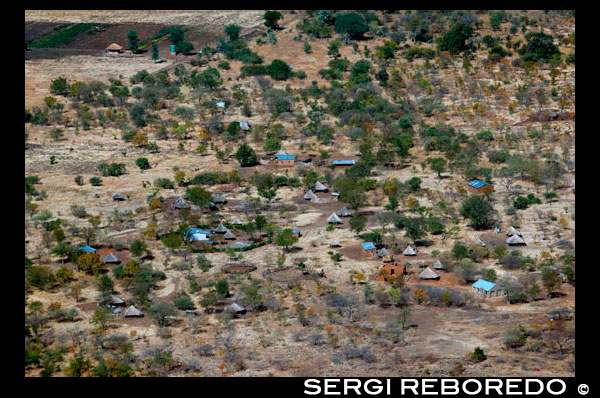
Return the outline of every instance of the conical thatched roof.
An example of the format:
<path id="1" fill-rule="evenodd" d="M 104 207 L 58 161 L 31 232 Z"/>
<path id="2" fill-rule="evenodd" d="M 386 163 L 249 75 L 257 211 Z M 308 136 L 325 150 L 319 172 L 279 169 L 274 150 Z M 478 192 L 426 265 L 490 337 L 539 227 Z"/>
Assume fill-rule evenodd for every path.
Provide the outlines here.
<path id="1" fill-rule="evenodd" d="M 506 235 L 509 236 L 513 236 L 515 235 L 522 236 L 520 232 L 512 226 L 507 230 Z"/>
<path id="2" fill-rule="evenodd" d="M 221 223 L 220 223 L 215 230 L 215 232 L 220 233 L 225 233 L 229 231 L 227 227 L 226 227 Z"/>
<path id="3" fill-rule="evenodd" d="M 327 191 L 328 189 L 325 185 L 317 181 L 313 186 L 313 190 L 316 191 Z"/>
<path id="4" fill-rule="evenodd" d="M 318 199 L 318 198 L 311 189 L 304 195 L 304 199 L 307 200 L 313 200 Z"/>
<path id="5" fill-rule="evenodd" d="M 342 221 L 335 212 L 331 214 L 331 215 L 327 220 L 328 223 L 342 223 Z"/>
<path id="6" fill-rule="evenodd" d="M 383 248 L 376 253 L 378 257 L 383 257 L 388 256 L 390 255 L 389 251 L 385 248 Z"/>
<path id="7" fill-rule="evenodd" d="M 236 303 L 234 303 L 229 306 L 226 307 L 225 310 L 232 313 L 245 313 L 246 311 L 246 309 L 242 306 Z"/>
<path id="8" fill-rule="evenodd" d="M 227 203 L 227 199 L 223 196 L 217 193 L 216 193 L 212 195 L 212 201 L 216 203 Z"/>
<path id="9" fill-rule="evenodd" d="M 225 233 L 224 238 L 225 239 L 236 239 L 236 236 L 229 230 Z"/>
<path id="10" fill-rule="evenodd" d="M 345 207 L 343 207 L 343 208 L 337 211 L 336 214 L 341 217 L 345 217 L 350 216 L 353 214 Z"/>
<path id="11" fill-rule="evenodd" d="M 189 208 L 190 206 L 184 198 L 178 198 L 173 204 L 173 208 L 180 209 L 185 208 Z"/>
<path id="12" fill-rule="evenodd" d="M 419 278 L 422 279 L 439 279 L 439 274 L 434 271 L 429 267 L 426 268 L 426 269 L 419 274 Z"/>
<path id="13" fill-rule="evenodd" d="M 417 251 L 413 247 L 409 245 L 403 252 L 404 255 L 407 256 L 415 256 L 417 255 Z"/>
<path id="14" fill-rule="evenodd" d="M 125 303 L 122 299 L 117 296 L 113 295 L 110 295 L 108 299 L 109 303 L 113 305 L 120 305 Z"/>
<path id="15" fill-rule="evenodd" d="M 107 254 L 103 260 L 104 263 L 118 263 L 119 261 L 119 260 L 116 255 L 112 252 L 111 252 Z"/>
<path id="16" fill-rule="evenodd" d="M 243 224 L 242 221 L 237 218 L 232 221 L 232 225 L 241 225 Z"/>
<path id="17" fill-rule="evenodd" d="M 506 243 L 510 245 L 524 245 L 526 244 L 524 240 L 520 236 L 516 235 L 514 235 L 506 239 Z"/>
<path id="18" fill-rule="evenodd" d="M 113 196 L 113 200 L 126 200 L 126 199 L 123 195 L 119 193 L 115 193 Z"/>
<path id="19" fill-rule="evenodd" d="M 445 269 L 444 265 L 438 260 L 433 264 L 434 269 Z"/>
<path id="20" fill-rule="evenodd" d="M 331 247 L 341 247 L 341 245 L 338 241 L 334 239 L 334 240 L 331 241 L 330 246 Z"/>
<path id="21" fill-rule="evenodd" d="M 143 316 L 142 312 L 140 311 L 132 305 L 128 308 L 128 309 L 124 311 L 124 317 L 139 317 Z"/>
<path id="22" fill-rule="evenodd" d="M 115 43 L 113 43 L 106 47 L 106 50 L 113 51 L 119 51 L 123 50 L 123 47 Z"/>
<path id="23" fill-rule="evenodd" d="M 279 150 L 276 154 L 276 156 L 283 155 L 287 155 L 288 153 L 284 150 L 283 149 Z"/>

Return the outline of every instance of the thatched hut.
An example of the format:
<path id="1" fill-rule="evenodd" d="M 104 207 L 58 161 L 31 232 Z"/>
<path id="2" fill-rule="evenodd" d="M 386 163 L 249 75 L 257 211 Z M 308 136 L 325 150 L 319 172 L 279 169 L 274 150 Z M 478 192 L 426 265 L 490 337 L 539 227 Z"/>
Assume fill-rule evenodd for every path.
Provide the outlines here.
<path id="1" fill-rule="evenodd" d="M 439 274 L 431 269 L 432 268 L 428 267 L 426 269 L 419 274 L 419 279 L 426 280 L 439 280 L 440 278 Z"/>
<path id="2" fill-rule="evenodd" d="M 331 214 L 331 215 L 327 220 L 328 223 L 333 224 L 341 224 L 342 222 L 342 221 L 338 215 L 335 212 Z"/>
<path id="3" fill-rule="evenodd" d="M 506 243 L 510 246 L 524 246 L 526 245 L 526 241 L 525 243 L 524 239 L 517 235 L 514 235 L 506 239 Z"/>
<path id="4" fill-rule="evenodd" d="M 415 256 L 417 255 L 417 251 L 410 245 L 403 251 L 403 255 L 408 256 Z"/>
<path id="5" fill-rule="evenodd" d="M 110 252 L 104 257 L 103 262 L 107 264 L 109 263 L 113 263 L 118 264 L 120 261 L 117 257 L 113 252 Z"/>
<path id="6" fill-rule="evenodd" d="M 132 305 L 128 308 L 128 309 L 124 311 L 123 316 L 126 317 L 142 317 L 144 316 L 141 311 L 134 307 L 136 306 Z"/>

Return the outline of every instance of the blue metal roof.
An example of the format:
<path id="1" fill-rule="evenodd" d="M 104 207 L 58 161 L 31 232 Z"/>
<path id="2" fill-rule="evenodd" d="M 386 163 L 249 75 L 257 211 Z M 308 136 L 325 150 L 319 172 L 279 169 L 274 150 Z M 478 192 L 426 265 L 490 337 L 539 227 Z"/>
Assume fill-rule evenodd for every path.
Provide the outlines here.
<path id="1" fill-rule="evenodd" d="M 295 159 L 295 155 L 291 154 L 280 154 L 282 155 L 277 155 L 277 159 L 280 160 L 293 160 Z"/>
<path id="2" fill-rule="evenodd" d="M 355 160 L 333 160 L 332 164 L 335 165 L 353 165 L 355 164 Z"/>
<path id="3" fill-rule="evenodd" d="M 205 241 L 202 243 L 207 244 L 213 244 L 213 242 L 211 241 Z"/>
<path id="4" fill-rule="evenodd" d="M 97 252 L 95 251 L 97 250 L 89 246 L 81 246 L 83 247 L 79 247 L 78 250 L 81 250 L 91 253 Z"/>
<path id="5" fill-rule="evenodd" d="M 476 180 L 471 181 L 468 185 L 474 188 L 480 188 L 487 185 L 492 185 L 483 181 L 475 179 Z"/>
<path id="6" fill-rule="evenodd" d="M 475 288 L 480 288 L 486 290 L 484 291 L 489 291 L 495 287 L 496 285 L 497 284 L 481 279 L 478 280 L 471 286 Z"/>
<path id="7" fill-rule="evenodd" d="M 295 233 L 300 233 L 300 229 L 293 229 L 292 232 Z"/>
<path id="8" fill-rule="evenodd" d="M 375 248 L 374 244 L 371 242 L 365 242 L 367 243 L 362 243 L 361 246 L 366 250 L 374 250 Z"/>

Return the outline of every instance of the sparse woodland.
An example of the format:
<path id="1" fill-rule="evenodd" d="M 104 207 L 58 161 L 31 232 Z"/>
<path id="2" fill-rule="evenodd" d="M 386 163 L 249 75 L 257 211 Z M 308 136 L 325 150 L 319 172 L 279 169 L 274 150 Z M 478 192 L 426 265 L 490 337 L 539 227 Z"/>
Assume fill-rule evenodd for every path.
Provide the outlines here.
<path id="1" fill-rule="evenodd" d="M 200 46 L 193 25 L 169 26 L 149 38 L 130 30 L 118 43 L 134 55 L 110 57 L 112 63 L 144 61 L 152 68 L 129 68 L 130 74 L 92 77 L 94 61 L 106 63 L 108 55 L 66 55 L 60 59 L 26 60 L 26 80 L 35 78 L 33 66 L 61 64 L 61 69 L 32 90 L 25 109 L 25 375 L 36 377 L 79 376 L 109 377 L 146 376 L 574 376 L 575 258 L 575 11 L 267 11 L 258 23 L 220 25 L 213 44 Z M 67 43 L 96 24 L 82 23 L 31 41 L 32 49 Z M 484 297 L 471 287 L 479 279 L 495 283 L 502 296 Z M 177 52 L 162 66 L 152 62 L 166 56 L 159 43 L 172 42 Z M 508 228 L 516 228 L 527 245 L 512 246 L 506 243 Z M 473 193 L 467 184 L 475 179 L 494 186 L 493 192 Z M 89 76 L 79 79 L 78 57 L 86 57 Z M 360 244 L 369 242 L 387 254 L 370 256 Z M 419 278 L 427 266 L 438 274 L 438 281 Z M 383 265 L 392 261 L 405 272 L 391 275 Z M 291 165 L 279 162 L 281 151 L 295 156 Z M 326 221 L 343 207 L 352 215 Z M 132 304 L 144 317 L 124 317 Z M 355 160 L 346 167 L 333 166 L 336 160 Z M 417 255 L 405 255 L 410 245 Z"/>

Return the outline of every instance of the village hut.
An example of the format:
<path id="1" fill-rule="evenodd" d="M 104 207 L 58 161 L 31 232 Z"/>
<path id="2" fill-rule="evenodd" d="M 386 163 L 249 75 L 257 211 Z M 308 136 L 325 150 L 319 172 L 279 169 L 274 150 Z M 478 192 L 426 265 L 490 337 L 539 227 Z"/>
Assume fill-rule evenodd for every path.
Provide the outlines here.
<path id="1" fill-rule="evenodd" d="M 482 279 L 478 279 L 472 286 L 473 291 L 484 296 L 489 297 L 498 296 L 503 294 L 503 292 L 498 290 L 496 284 Z"/>
<path id="2" fill-rule="evenodd" d="M 477 179 L 474 180 L 468 183 L 467 188 L 468 191 L 474 194 L 482 194 L 494 192 L 494 187 L 493 185 Z"/>
<path id="3" fill-rule="evenodd" d="M 125 316 L 123 317 L 142 317 L 144 316 L 141 311 L 134 307 L 136 306 L 132 305 L 131 305 L 128 309 L 124 311 L 123 315 Z"/>
<path id="4" fill-rule="evenodd" d="M 304 195 L 304 199 L 307 200 L 319 201 L 317 200 L 319 199 L 312 190 L 310 190 Z"/>
<path id="5" fill-rule="evenodd" d="M 107 254 L 103 260 L 103 262 L 107 264 L 110 263 L 119 263 L 120 261 L 117 257 L 113 252 L 111 252 Z"/>
<path id="6" fill-rule="evenodd" d="M 385 248 L 383 248 L 376 253 L 377 257 L 381 257 L 379 258 L 385 257 L 390 255 L 389 251 Z"/>
<path id="7" fill-rule="evenodd" d="M 226 227 L 221 223 L 220 223 L 214 231 L 214 232 L 222 234 L 224 234 L 230 230 Z"/>
<path id="8" fill-rule="evenodd" d="M 331 214 L 331 215 L 327 220 L 328 223 L 333 224 L 337 224 L 342 223 L 342 221 L 335 212 Z"/>
<path id="9" fill-rule="evenodd" d="M 90 253 L 95 253 L 96 251 L 97 250 L 89 246 L 82 246 L 77 249 L 80 250 Z"/>
<path id="10" fill-rule="evenodd" d="M 337 211 L 336 214 L 341 217 L 347 217 L 352 216 L 352 213 L 345 207 L 343 207 L 343 208 Z"/>
<path id="11" fill-rule="evenodd" d="M 115 306 L 124 306 L 126 305 L 124 300 L 123 300 L 119 297 L 114 295 L 110 295 L 108 298 L 108 304 Z"/>
<path id="12" fill-rule="evenodd" d="M 288 154 L 285 150 L 281 149 L 276 153 L 276 156 L 280 155 L 284 155 Z"/>
<path id="13" fill-rule="evenodd" d="M 525 243 L 524 239 L 517 235 L 514 235 L 506 239 L 506 243 L 510 246 L 524 246 L 526 245 L 526 241 Z"/>
<path id="14" fill-rule="evenodd" d="M 317 192 L 327 192 L 328 190 L 328 189 L 325 185 L 320 182 L 317 181 L 313 186 L 312 189 Z"/>
<path id="15" fill-rule="evenodd" d="M 226 307 L 225 310 L 226 311 L 235 314 L 244 314 L 246 313 L 246 309 L 242 306 L 237 303 L 232 303 L 232 304 Z"/>
<path id="16" fill-rule="evenodd" d="M 293 166 L 295 163 L 296 158 L 295 155 L 291 154 L 278 154 L 277 156 L 276 154 L 275 164 L 281 166 Z"/>
<path id="17" fill-rule="evenodd" d="M 111 44 L 105 48 L 105 52 L 108 54 L 118 54 L 123 52 L 123 47 L 115 43 L 113 43 Z"/>
<path id="18" fill-rule="evenodd" d="M 419 274 L 419 279 L 426 280 L 439 280 L 440 278 L 439 274 L 431 269 L 432 268 L 428 267 L 426 269 Z"/>
<path id="19" fill-rule="evenodd" d="M 186 232 L 184 238 L 189 241 L 191 242 L 196 241 L 208 241 L 208 236 L 212 234 L 211 233 L 210 231 L 206 231 L 200 228 L 189 228 Z"/>
<path id="20" fill-rule="evenodd" d="M 516 229 L 512 226 L 507 230 L 506 235 L 508 236 L 512 236 L 516 235 L 518 236 L 522 236 L 522 234 Z"/>
<path id="21" fill-rule="evenodd" d="M 232 221 L 232 225 L 241 225 L 243 224 L 242 221 L 237 218 L 236 218 Z"/>
<path id="22" fill-rule="evenodd" d="M 227 199 L 223 196 L 217 193 L 216 193 L 212 195 L 212 201 L 217 204 L 225 204 L 227 203 Z"/>
<path id="23" fill-rule="evenodd" d="M 248 131 L 250 128 L 248 121 L 239 121 L 239 125 L 242 131 Z"/>
<path id="24" fill-rule="evenodd" d="M 391 277 L 395 277 L 398 275 L 406 275 L 406 270 L 405 266 L 399 263 L 391 261 L 393 262 L 388 262 L 383 265 L 378 274 L 376 279 L 380 281 L 387 280 Z"/>
<path id="25" fill-rule="evenodd" d="M 190 204 L 183 198 L 178 198 L 173 204 L 173 208 L 177 209 L 181 209 L 190 208 Z"/>
<path id="26" fill-rule="evenodd" d="M 229 230 L 225 233 L 224 238 L 224 239 L 229 240 L 235 240 L 236 238 L 236 236 Z"/>
<path id="27" fill-rule="evenodd" d="M 341 244 L 335 239 L 331 241 L 330 246 L 330 247 L 335 248 L 341 247 Z"/>
<path id="28" fill-rule="evenodd" d="M 446 270 L 445 266 L 440 262 L 442 261 L 437 260 L 433 265 L 434 269 L 439 270 Z"/>
<path id="29" fill-rule="evenodd" d="M 126 199 L 123 195 L 119 193 L 115 193 L 112 198 L 113 198 L 114 201 L 125 201 Z"/>
<path id="30" fill-rule="evenodd" d="M 361 249 L 363 252 L 364 253 L 369 255 L 372 256 L 374 255 L 376 249 L 373 243 L 371 242 L 366 242 L 361 244 Z"/>
<path id="31" fill-rule="evenodd" d="M 415 256 L 417 255 L 417 251 L 410 245 L 403 251 L 403 255 L 408 256 Z"/>

